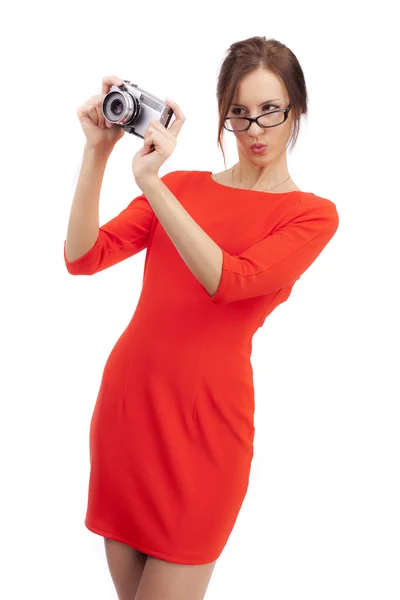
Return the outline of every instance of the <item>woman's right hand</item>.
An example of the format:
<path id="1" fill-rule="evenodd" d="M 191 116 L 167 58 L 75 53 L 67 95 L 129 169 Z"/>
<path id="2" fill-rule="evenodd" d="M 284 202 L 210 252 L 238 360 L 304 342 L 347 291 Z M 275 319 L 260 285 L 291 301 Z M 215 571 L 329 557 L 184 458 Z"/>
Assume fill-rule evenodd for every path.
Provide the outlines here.
<path id="1" fill-rule="evenodd" d="M 112 150 L 116 142 L 123 137 L 125 130 L 119 125 L 114 125 L 105 119 L 102 110 L 102 106 L 105 95 L 109 93 L 112 85 L 120 86 L 124 83 L 121 79 L 115 76 L 103 77 L 102 86 L 102 94 L 93 96 L 81 105 L 77 110 L 77 114 L 86 138 L 86 146 L 103 149 Z"/>

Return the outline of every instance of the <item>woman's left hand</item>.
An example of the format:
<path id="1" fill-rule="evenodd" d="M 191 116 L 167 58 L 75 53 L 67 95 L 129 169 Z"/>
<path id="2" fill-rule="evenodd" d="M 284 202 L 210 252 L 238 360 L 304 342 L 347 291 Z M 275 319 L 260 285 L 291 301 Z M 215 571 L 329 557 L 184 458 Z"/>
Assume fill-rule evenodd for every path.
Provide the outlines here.
<path id="1" fill-rule="evenodd" d="M 132 164 L 132 169 L 136 183 L 140 186 L 140 182 L 145 182 L 148 178 L 158 177 L 158 172 L 163 163 L 172 155 L 177 143 L 177 138 L 185 120 L 185 117 L 177 104 L 166 98 L 165 103 L 172 108 L 175 118 L 172 124 L 168 129 L 157 120 L 152 120 L 149 124 L 144 137 L 144 146 L 135 154 Z M 153 143 L 156 148 L 150 153 L 150 148 Z"/>

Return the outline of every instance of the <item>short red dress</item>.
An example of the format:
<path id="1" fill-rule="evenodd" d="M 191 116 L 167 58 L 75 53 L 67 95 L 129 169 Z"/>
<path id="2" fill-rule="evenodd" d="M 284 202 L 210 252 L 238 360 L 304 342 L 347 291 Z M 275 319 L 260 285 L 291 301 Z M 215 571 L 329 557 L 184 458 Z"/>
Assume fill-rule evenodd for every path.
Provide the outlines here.
<path id="1" fill-rule="evenodd" d="M 118 215 L 100 228 L 97 241 L 87 254 L 68 262 L 64 251 L 65 266 L 71 275 L 93 275 L 146 249 L 142 291 L 131 320 L 117 341 L 106 361 L 90 426 L 90 473 L 86 527 L 96 534 L 123 542 L 149 555 L 171 562 L 194 565 L 212 562 L 219 557 L 232 531 L 247 490 L 253 453 L 254 423 L 254 395 L 251 356 L 253 335 L 277 306 L 287 300 L 295 283 L 316 259 L 337 230 L 338 216 L 335 203 L 307 192 L 270 193 L 234 188 L 217 183 L 208 171 L 174 171 L 161 178 L 163 182 L 197 223 L 223 251 L 222 275 L 216 294 L 211 297 L 186 264 L 154 213 L 144 194 L 137 197 Z"/>

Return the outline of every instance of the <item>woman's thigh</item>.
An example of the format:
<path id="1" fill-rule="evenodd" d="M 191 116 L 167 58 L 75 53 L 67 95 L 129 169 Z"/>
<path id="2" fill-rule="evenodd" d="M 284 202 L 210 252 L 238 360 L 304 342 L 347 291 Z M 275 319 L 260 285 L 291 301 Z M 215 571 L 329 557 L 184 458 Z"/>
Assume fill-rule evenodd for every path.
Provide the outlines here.
<path id="1" fill-rule="evenodd" d="M 145 565 L 134 600 L 172 600 L 203 600 L 216 562 L 199 565 L 186 565 L 173 563 L 158 559 L 148 555 Z"/>
<path id="2" fill-rule="evenodd" d="M 106 556 L 109 569 L 119 600 L 134 600 L 146 561 L 148 556 L 130 546 L 109 538 L 104 538 Z"/>

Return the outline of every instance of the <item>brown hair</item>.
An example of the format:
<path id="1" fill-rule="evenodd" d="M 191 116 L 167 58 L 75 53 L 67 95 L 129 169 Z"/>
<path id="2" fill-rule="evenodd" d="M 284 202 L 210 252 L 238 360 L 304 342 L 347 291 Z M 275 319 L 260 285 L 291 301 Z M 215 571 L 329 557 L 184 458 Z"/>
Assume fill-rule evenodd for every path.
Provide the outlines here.
<path id="1" fill-rule="evenodd" d="M 224 120 L 228 113 L 234 96 L 235 90 L 242 77 L 257 69 L 262 68 L 270 70 L 283 81 L 289 97 L 289 101 L 292 106 L 291 111 L 294 124 L 289 143 L 292 142 L 291 150 L 293 149 L 299 134 L 301 114 L 307 116 L 308 95 L 303 71 L 294 53 L 286 46 L 277 40 L 259 36 L 256 36 L 234 43 L 229 47 L 228 53 L 221 65 L 217 86 L 217 96 L 219 117 L 217 145 L 221 148 L 225 162 L 225 155 L 223 147 Z"/>

